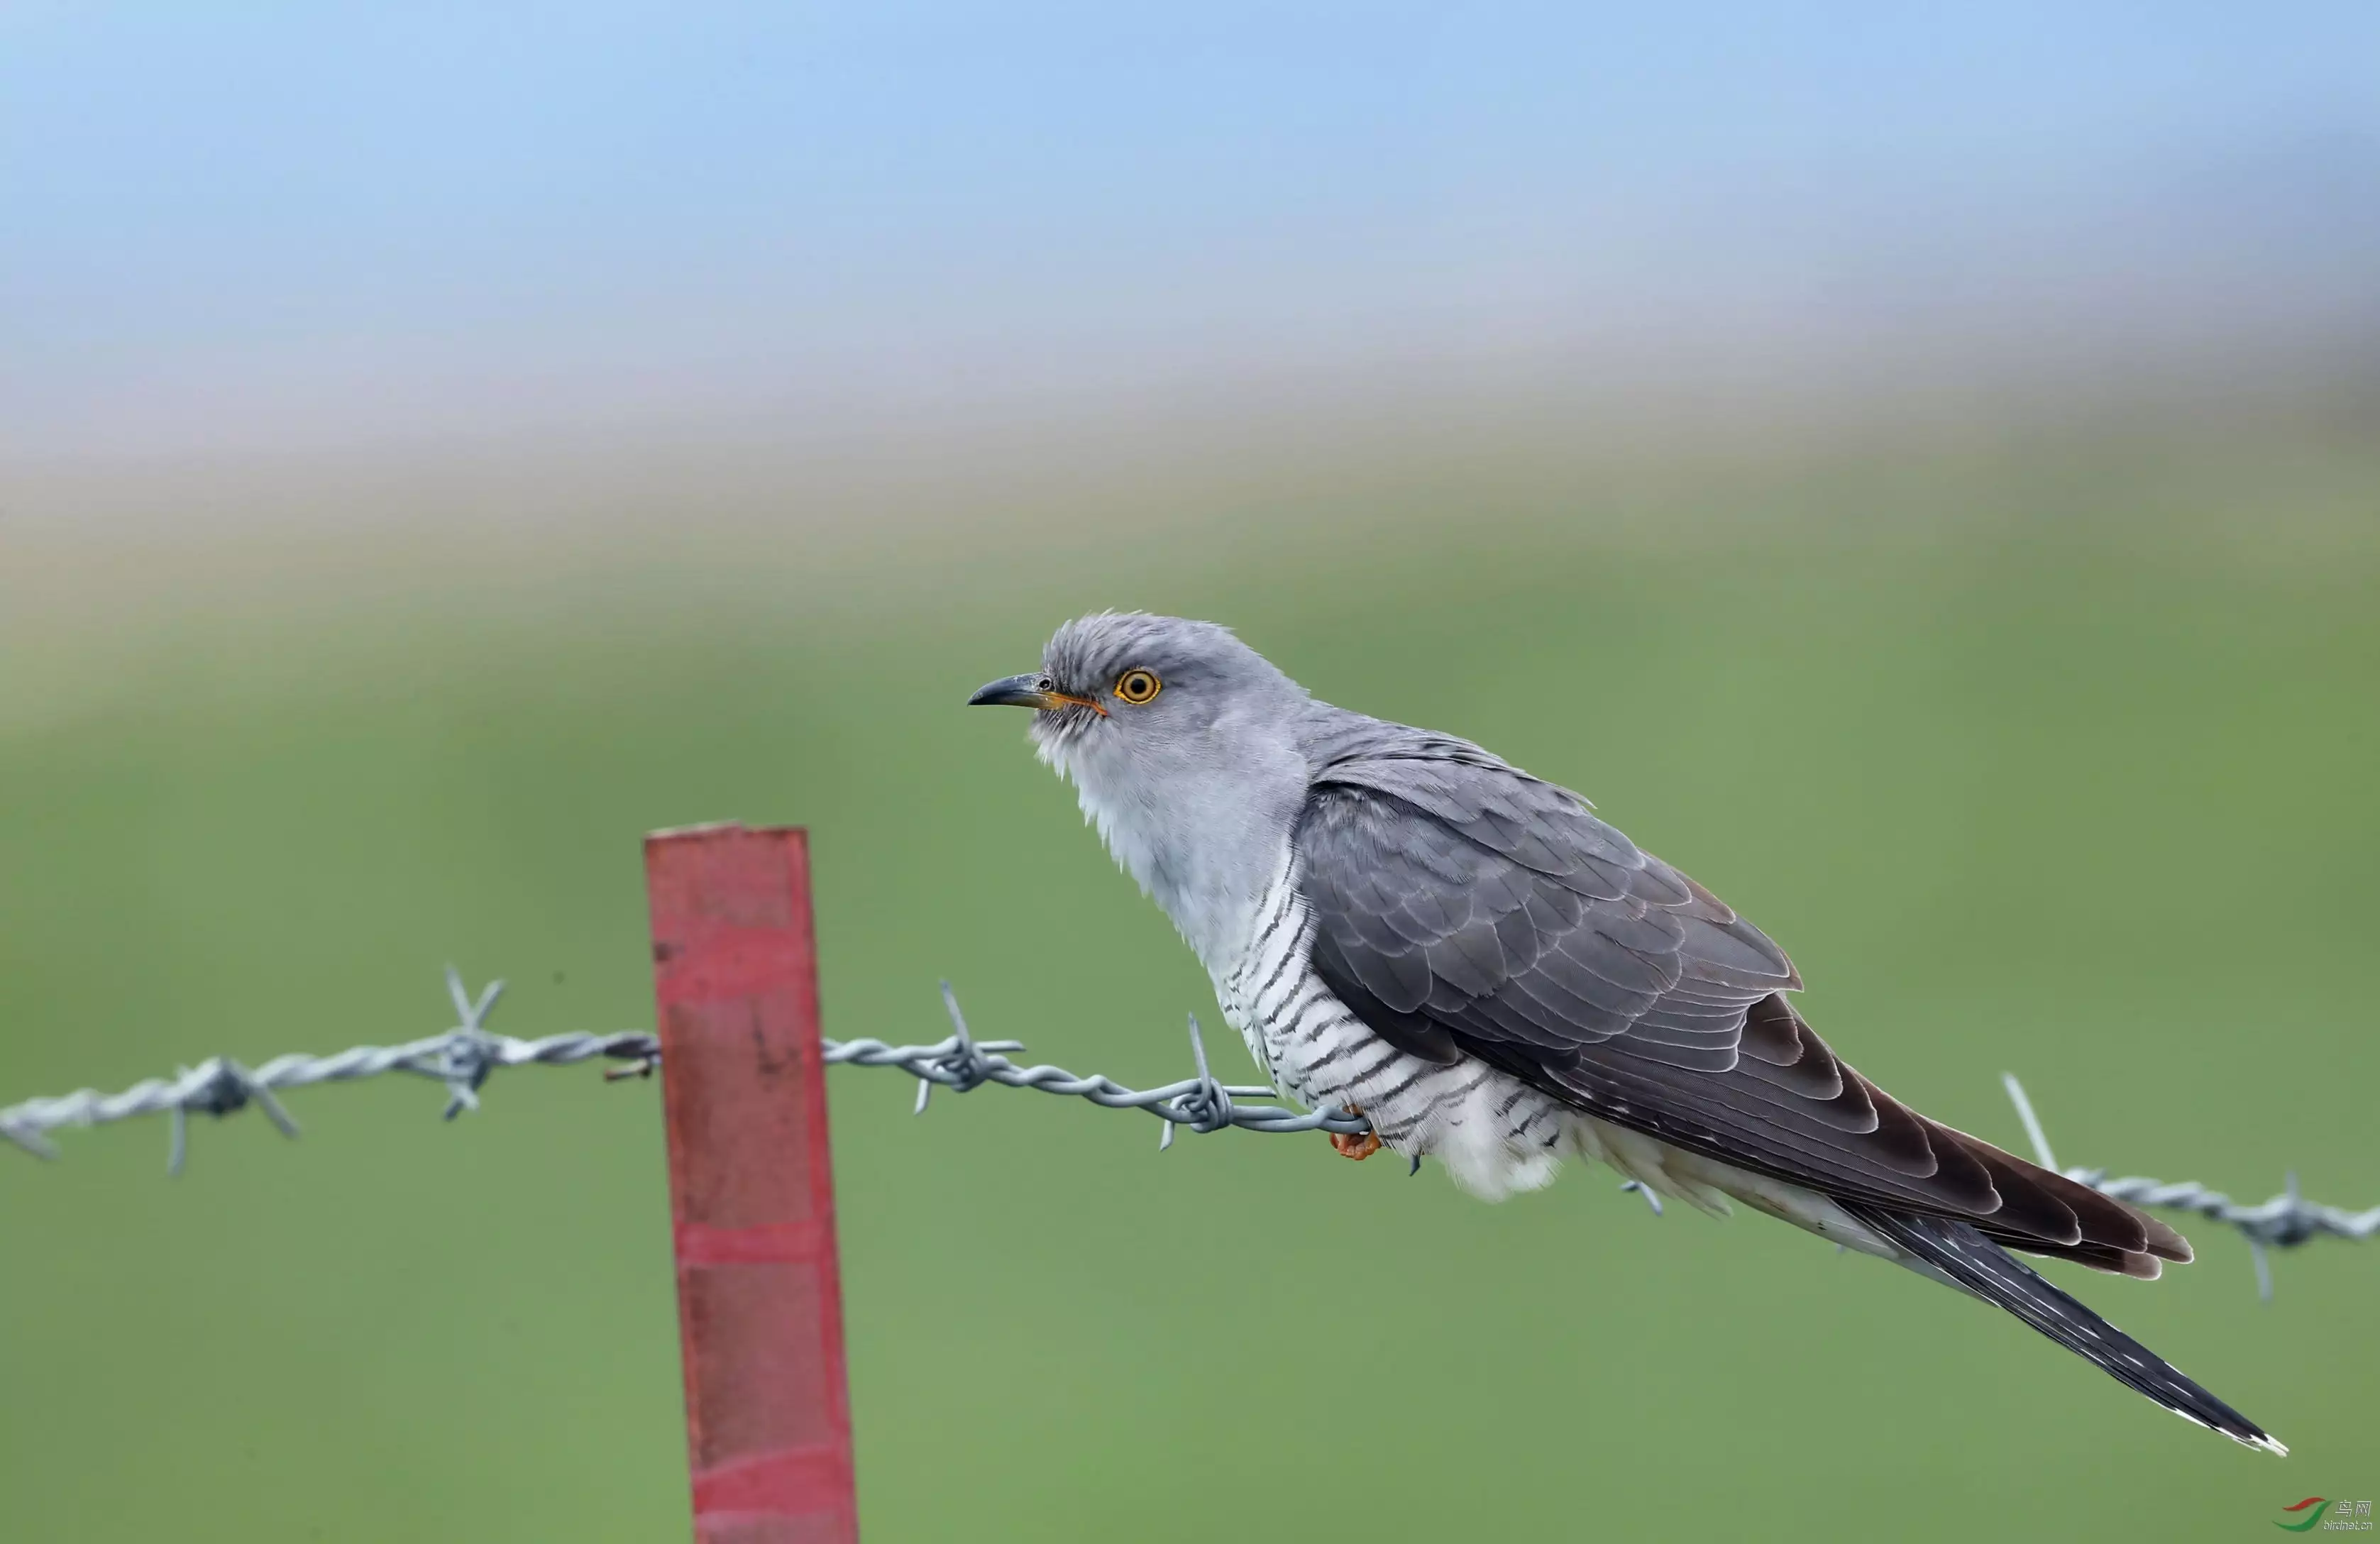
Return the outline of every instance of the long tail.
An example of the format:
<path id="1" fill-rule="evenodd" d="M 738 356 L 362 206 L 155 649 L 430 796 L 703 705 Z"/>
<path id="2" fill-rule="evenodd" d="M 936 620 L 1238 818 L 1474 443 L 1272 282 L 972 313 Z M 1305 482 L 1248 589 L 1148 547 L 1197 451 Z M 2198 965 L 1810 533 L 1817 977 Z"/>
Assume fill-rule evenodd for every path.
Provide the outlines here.
<path id="1" fill-rule="evenodd" d="M 2167 1409 L 2246 1445 L 2281 1454 L 2287 1448 L 2235 1409 L 2011 1256 L 1970 1223 L 1844 1203 L 1862 1222 L 1958 1287 L 2009 1312 Z"/>

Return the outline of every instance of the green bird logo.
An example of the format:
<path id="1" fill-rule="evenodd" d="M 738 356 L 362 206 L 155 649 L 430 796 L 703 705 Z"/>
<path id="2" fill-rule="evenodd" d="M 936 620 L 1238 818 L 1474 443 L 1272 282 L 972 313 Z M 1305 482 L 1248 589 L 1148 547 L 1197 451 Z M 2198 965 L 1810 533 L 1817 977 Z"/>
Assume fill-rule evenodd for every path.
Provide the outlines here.
<path id="1" fill-rule="evenodd" d="M 2301 1520 L 2291 1522 L 2275 1521 L 2274 1526 L 2288 1531 L 2300 1532 L 2310 1531 L 2321 1522 L 2326 1499 L 2316 1496 L 2307 1498 L 2282 1510 L 2291 1513 L 2306 1513 Z"/>

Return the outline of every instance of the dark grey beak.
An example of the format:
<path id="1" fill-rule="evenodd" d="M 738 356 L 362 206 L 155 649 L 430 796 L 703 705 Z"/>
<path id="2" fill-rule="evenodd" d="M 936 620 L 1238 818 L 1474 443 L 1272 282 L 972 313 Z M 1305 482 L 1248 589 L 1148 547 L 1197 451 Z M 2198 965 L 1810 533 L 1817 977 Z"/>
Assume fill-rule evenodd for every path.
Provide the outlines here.
<path id="1" fill-rule="evenodd" d="M 968 699 L 969 705 L 1010 705 L 1032 707 L 1038 709 L 1054 706 L 1048 687 L 1038 675 L 1026 674 L 1007 677 L 989 683 L 976 691 Z"/>
<path id="2" fill-rule="evenodd" d="M 969 705 L 1005 705 L 1023 706 L 1039 710 L 1054 710 L 1071 706 L 1088 708 L 1105 717 L 1105 710 L 1092 700 L 1055 691 L 1047 676 L 1038 674 L 1024 674 L 993 681 L 977 690 L 968 699 Z"/>

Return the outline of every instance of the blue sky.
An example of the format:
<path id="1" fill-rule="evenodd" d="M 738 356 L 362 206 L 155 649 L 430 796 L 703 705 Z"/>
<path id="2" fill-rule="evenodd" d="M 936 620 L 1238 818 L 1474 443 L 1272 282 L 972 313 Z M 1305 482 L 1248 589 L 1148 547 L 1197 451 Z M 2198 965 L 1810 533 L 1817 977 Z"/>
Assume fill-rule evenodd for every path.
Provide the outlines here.
<path id="1" fill-rule="evenodd" d="M 2127 294 L 2143 263 L 2190 293 L 2208 263 L 2253 287 L 2358 286 L 2380 232 L 2380 5 L 1472 6 L 108 6 L 35 3 L 0 14 L 0 454 L 79 456 L 354 442 L 726 411 L 732 404 L 1095 390 L 1139 377 L 1416 348 L 1519 347 L 1585 330 L 1896 314 L 2035 291 Z"/>

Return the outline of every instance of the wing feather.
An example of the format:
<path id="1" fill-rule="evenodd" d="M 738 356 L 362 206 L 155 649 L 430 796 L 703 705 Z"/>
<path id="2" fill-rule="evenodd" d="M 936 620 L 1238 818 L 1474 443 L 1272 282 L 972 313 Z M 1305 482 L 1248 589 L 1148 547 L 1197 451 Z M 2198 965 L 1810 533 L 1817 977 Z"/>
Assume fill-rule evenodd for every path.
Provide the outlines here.
<path id="1" fill-rule="evenodd" d="M 1593 816 L 1576 797 L 1457 743 L 1430 741 L 1414 755 L 1354 757 L 1330 767 L 1313 788 L 1296 832 L 1300 881 L 1315 919 L 1313 967 L 1349 1008 L 1395 1045 L 1442 1063 L 1468 1054 L 1500 1067 L 1585 1112 L 1705 1154 L 1847 1199 L 1970 1222 L 1996 1242 L 2136 1275 L 2154 1272 L 2157 1257 L 2186 1260 L 2189 1247 L 2171 1229 L 2112 1199 L 1916 1113 L 1843 1064 L 1781 995 L 1802 984 L 1784 951 L 1716 896 Z"/>

